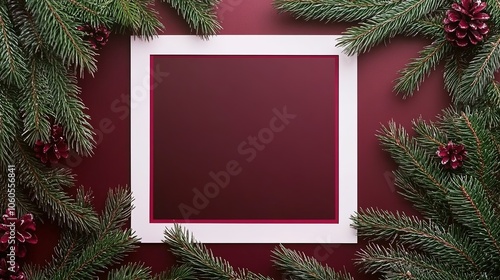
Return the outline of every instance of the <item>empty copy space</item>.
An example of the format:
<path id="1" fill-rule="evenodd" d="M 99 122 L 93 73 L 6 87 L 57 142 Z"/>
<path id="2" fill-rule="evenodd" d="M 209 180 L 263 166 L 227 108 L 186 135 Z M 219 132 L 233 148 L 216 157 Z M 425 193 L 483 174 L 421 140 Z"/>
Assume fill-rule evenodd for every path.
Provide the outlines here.
<path id="1" fill-rule="evenodd" d="M 168 77 L 158 84 L 152 78 L 152 159 L 151 164 L 152 222 L 183 222 L 187 212 L 190 222 L 224 221 L 237 222 L 305 222 L 332 221 L 337 219 L 337 152 L 338 56 L 205 56 L 157 55 L 152 58 L 151 71 L 168 72 Z M 228 175 L 228 164 L 237 175 Z"/>

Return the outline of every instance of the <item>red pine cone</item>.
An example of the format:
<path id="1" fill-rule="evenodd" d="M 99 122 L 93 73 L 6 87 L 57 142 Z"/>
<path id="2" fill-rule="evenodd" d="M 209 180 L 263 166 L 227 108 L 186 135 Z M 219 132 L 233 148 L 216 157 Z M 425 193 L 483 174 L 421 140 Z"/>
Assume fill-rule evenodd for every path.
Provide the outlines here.
<path id="1" fill-rule="evenodd" d="M 65 138 L 62 134 L 62 127 L 58 125 L 53 125 L 51 129 L 51 135 L 49 143 L 44 143 L 43 141 L 39 140 L 36 141 L 34 149 L 36 157 L 40 159 L 42 163 L 47 163 L 45 164 L 53 163 L 57 163 L 60 158 L 68 158 L 69 154 L 69 148 L 66 142 Z"/>
<path id="2" fill-rule="evenodd" d="M 0 261 L 0 279 L 5 280 L 23 280 L 27 279 L 24 273 L 20 268 L 19 264 L 16 262 L 12 267 L 11 264 L 7 262 L 6 258 L 1 258 Z"/>
<path id="3" fill-rule="evenodd" d="M 455 144 L 451 141 L 446 145 L 440 145 L 436 153 L 441 159 L 441 164 L 447 169 L 451 168 L 455 170 L 463 165 L 463 162 L 466 158 L 467 152 L 464 145 L 460 144 Z"/>
<path id="4" fill-rule="evenodd" d="M 84 35 L 84 40 L 86 40 L 90 43 L 92 48 L 96 50 L 99 50 L 106 45 L 107 41 L 108 43 L 109 36 L 111 32 L 103 25 L 102 24 L 95 28 L 88 24 L 85 24 L 85 25 L 77 27 L 77 29 L 86 33 L 85 37 Z"/>
<path id="5" fill-rule="evenodd" d="M 489 28 L 485 21 L 489 19 L 490 15 L 483 11 L 487 5 L 486 3 L 479 0 L 461 0 L 461 4 L 457 3 L 453 3 L 450 10 L 446 11 L 446 16 L 443 22 L 447 40 L 461 47 L 466 47 L 469 43 L 475 45 L 482 41 L 489 32 Z"/>
<path id="6" fill-rule="evenodd" d="M 15 250 L 16 256 L 23 257 L 26 255 L 26 248 L 24 243 L 36 244 L 38 242 L 38 238 L 35 233 L 36 229 L 36 225 L 33 219 L 33 214 L 26 214 L 18 219 L 12 211 L 8 210 L 6 212 L 2 217 L 3 221 L 0 225 L 0 251 L 6 252 L 12 244 L 9 241 L 11 230 L 15 229 Z"/>

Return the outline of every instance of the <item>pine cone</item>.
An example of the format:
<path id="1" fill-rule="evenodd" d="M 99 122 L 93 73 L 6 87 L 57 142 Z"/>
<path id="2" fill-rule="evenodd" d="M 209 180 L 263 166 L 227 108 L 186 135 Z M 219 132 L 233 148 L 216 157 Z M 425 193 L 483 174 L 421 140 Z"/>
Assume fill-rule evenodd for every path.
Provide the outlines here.
<path id="1" fill-rule="evenodd" d="M 17 262 L 15 262 L 14 266 L 12 266 L 8 263 L 7 262 L 6 258 L 1 258 L 0 261 L 0 279 L 11 280 L 23 280 L 27 279 L 24 273 Z"/>
<path id="2" fill-rule="evenodd" d="M 454 170 L 462 166 L 467 154 L 467 152 L 464 145 L 460 144 L 456 144 L 451 141 L 446 145 L 440 145 L 436 153 L 441 159 L 441 163 L 446 169 L 450 168 Z"/>
<path id="3" fill-rule="evenodd" d="M 469 44 L 475 45 L 482 41 L 489 32 L 489 26 L 484 22 L 491 17 L 484 10 L 488 4 L 479 0 L 471 1 L 473 0 L 461 0 L 461 4 L 457 3 L 453 3 L 450 10 L 446 11 L 446 16 L 444 20 L 444 29 L 446 33 L 446 39 L 463 48 Z"/>
<path id="4" fill-rule="evenodd" d="M 43 141 L 39 140 L 36 141 L 34 149 L 36 157 L 40 159 L 42 163 L 48 164 L 53 163 L 57 163 L 60 158 L 68 158 L 69 154 L 69 148 L 67 144 L 65 139 L 62 134 L 62 127 L 58 125 L 53 125 L 51 131 L 51 138 L 49 143 L 44 143 Z"/>
<path id="5" fill-rule="evenodd" d="M 85 37 L 84 35 L 84 40 L 86 40 L 90 43 L 92 48 L 96 50 L 99 50 L 106 45 L 107 41 L 108 43 L 109 36 L 111 32 L 103 25 L 102 24 L 95 28 L 88 24 L 84 24 L 86 25 L 79 26 L 77 29 L 86 33 Z"/>

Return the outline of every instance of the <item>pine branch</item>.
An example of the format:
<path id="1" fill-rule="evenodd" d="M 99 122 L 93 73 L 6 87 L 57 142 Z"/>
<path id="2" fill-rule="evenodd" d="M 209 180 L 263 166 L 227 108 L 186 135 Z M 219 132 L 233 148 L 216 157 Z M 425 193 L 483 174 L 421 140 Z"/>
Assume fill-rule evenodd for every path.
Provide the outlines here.
<path id="1" fill-rule="evenodd" d="M 14 155 L 17 159 L 17 169 L 21 171 L 18 177 L 21 184 L 30 191 L 31 197 L 41 209 L 45 211 L 52 220 L 56 221 L 59 225 L 68 227 L 75 230 L 82 231 L 89 231 L 96 228 L 98 224 L 98 220 L 92 209 L 78 206 L 64 191 L 61 186 L 71 186 L 74 180 L 73 176 L 68 170 L 55 168 L 51 169 L 44 168 L 41 164 L 33 155 L 26 152 L 30 148 L 25 146 L 19 139 L 16 139 L 14 147 Z"/>
<path id="2" fill-rule="evenodd" d="M 445 201 L 445 195 L 448 189 L 449 175 L 440 171 L 439 164 L 435 159 L 434 151 L 429 152 L 422 149 L 415 140 L 410 138 L 408 134 L 403 127 L 396 127 L 395 122 L 390 122 L 388 127 L 383 127 L 378 136 L 385 150 L 387 150 L 398 164 L 401 171 L 411 177 L 415 183 L 425 189 L 432 198 L 434 202 L 439 203 Z"/>
<path id="3" fill-rule="evenodd" d="M 488 256 L 485 260 L 491 264 L 485 268 L 489 270 L 496 269 L 495 273 L 500 273 L 499 268 L 495 266 L 500 262 L 500 223 L 498 216 L 495 212 L 495 206 L 497 207 L 499 201 L 491 201 L 484 191 L 479 181 L 470 177 L 456 177 L 452 179 L 455 188 L 450 189 L 449 196 L 449 203 L 453 212 L 455 220 L 461 223 L 464 227 L 469 228 L 468 234 L 471 239 L 475 240 L 478 247 L 482 248 L 482 254 Z"/>
<path id="4" fill-rule="evenodd" d="M 303 253 L 288 249 L 281 245 L 272 251 L 272 256 L 274 265 L 288 276 L 293 277 L 293 279 L 302 280 L 353 280 L 354 278 L 347 273 L 338 273 L 326 265 L 322 266 L 316 259 L 307 256 Z"/>
<path id="5" fill-rule="evenodd" d="M 27 264 L 23 265 L 23 270 L 27 279 L 32 280 L 49 280 L 48 276 L 45 274 L 43 270 L 39 265 L 38 265 Z"/>
<path id="6" fill-rule="evenodd" d="M 26 9 L 32 14 L 41 35 L 46 41 L 47 45 L 51 47 L 51 51 L 61 58 L 64 64 L 68 66 L 74 65 L 76 69 L 80 69 L 80 76 L 83 76 L 84 70 L 88 71 L 92 74 L 97 70 L 95 57 L 96 53 L 91 48 L 88 42 L 84 41 L 81 36 L 81 32 L 77 30 L 77 23 L 72 20 L 72 16 L 64 12 L 64 3 L 56 0 L 40 0 L 36 1 L 30 1 L 26 2 Z"/>
<path id="7" fill-rule="evenodd" d="M 413 60 L 400 72 L 400 76 L 397 80 L 397 83 L 394 89 L 399 93 L 403 93 L 403 98 L 413 95 L 413 92 L 419 90 L 419 86 L 424 80 L 451 51 L 452 49 L 451 45 L 444 39 L 439 39 L 427 46 L 419 53 L 419 57 Z"/>
<path id="8" fill-rule="evenodd" d="M 110 18 L 105 16 L 109 13 L 109 6 L 112 0 L 67 0 L 67 4 L 64 8 L 66 14 L 73 16 L 74 20 L 82 23 L 86 23 L 92 26 L 98 26 L 101 24 L 109 25 L 111 22 Z"/>
<path id="9" fill-rule="evenodd" d="M 17 111 L 12 100 L 8 96 L 7 89 L 0 87 L 0 165 L 7 166 L 11 164 L 14 164 L 14 160 L 12 152 L 12 144 L 16 136 L 18 127 L 17 126 L 18 120 Z"/>
<path id="10" fill-rule="evenodd" d="M 67 265 L 63 267 L 52 275 L 51 279 L 55 280 L 76 279 L 90 279 L 98 273 L 103 272 L 109 266 L 117 263 L 122 260 L 124 256 L 133 251 L 138 247 L 133 244 L 139 241 L 132 233 L 130 230 L 123 231 L 119 230 L 116 230 L 109 232 L 101 238 L 87 244 L 85 247 L 74 260 Z"/>
<path id="11" fill-rule="evenodd" d="M 151 274 L 151 267 L 145 267 L 143 263 L 131 263 L 133 264 L 128 264 L 119 268 L 120 269 L 115 269 L 109 272 L 107 280 L 150 280 L 151 278 L 150 274 Z"/>
<path id="12" fill-rule="evenodd" d="M 461 85 L 465 69 L 467 68 L 467 64 L 463 57 L 459 55 L 453 54 L 446 59 L 444 70 L 444 79 L 445 89 L 453 96 L 457 95 L 461 89 L 460 85 Z"/>
<path id="13" fill-rule="evenodd" d="M 411 202 L 414 208 L 426 218 L 442 224 L 448 224 L 451 219 L 451 212 L 447 203 L 442 201 L 436 202 L 434 198 L 425 189 L 421 187 L 412 180 L 409 175 L 404 175 L 406 174 L 397 170 L 394 173 L 395 179 L 394 183 L 399 189 L 399 193 L 406 199 Z"/>
<path id="14" fill-rule="evenodd" d="M 360 266 L 363 272 L 373 274 L 378 273 L 383 275 L 385 279 L 415 279 L 438 280 L 454 280 L 458 279 L 467 280 L 473 280 L 478 279 L 478 275 L 465 272 L 460 269 L 449 264 L 446 259 L 438 259 L 432 256 L 427 256 L 413 250 L 409 250 L 401 246 L 382 247 L 372 243 L 357 253 L 358 257 L 356 264 Z"/>
<path id="15" fill-rule="evenodd" d="M 132 205 L 133 201 L 131 191 L 125 188 L 119 187 L 118 188 L 109 190 L 104 210 L 101 216 L 100 221 L 100 228 L 98 232 L 98 237 L 106 235 L 108 231 L 118 230 L 122 228 L 128 221 L 130 217 L 133 207 Z"/>
<path id="16" fill-rule="evenodd" d="M 109 266 L 117 263 L 123 259 L 127 254 L 133 251 L 138 247 L 134 244 L 139 241 L 130 230 L 122 230 L 121 227 L 130 216 L 131 206 L 131 195 L 129 191 L 118 187 L 115 191 L 110 189 L 104 210 L 99 220 L 99 225 L 96 230 L 87 235 L 83 235 L 78 233 L 67 232 L 59 244 L 52 261 L 47 267 L 47 274 L 51 275 L 51 279 L 90 279 L 98 273 L 102 272 Z M 91 193 L 85 193 L 82 188 L 78 195 L 78 199 L 77 203 L 80 205 L 88 205 L 91 201 Z"/>
<path id="17" fill-rule="evenodd" d="M 487 8 L 489 11 L 490 16 L 491 14 L 491 21 L 492 21 L 494 25 L 499 26 L 500 24 L 500 0 L 485 0 L 483 1 L 487 3 Z"/>
<path id="18" fill-rule="evenodd" d="M 255 280 L 272 280 L 259 274 L 255 274 L 245 269 L 239 269 L 237 272 L 229 263 L 229 262 L 219 257 L 215 257 L 211 250 L 207 249 L 203 244 L 198 243 L 194 238 L 187 230 L 183 230 L 179 225 L 174 225 L 174 227 L 164 231 L 165 237 L 164 242 L 168 244 L 171 248 L 172 253 L 183 263 L 189 264 L 192 268 L 196 276 L 203 279 L 226 280 L 250 279 Z"/>
<path id="19" fill-rule="evenodd" d="M 192 269 L 192 268 L 187 265 L 182 265 L 180 266 L 175 266 L 170 269 L 170 270 L 162 272 L 154 277 L 154 280 L 196 280 L 199 278 L 196 278 Z"/>
<path id="20" fill-rule="evenodd" d="M 407 27 L 404 33 L 405 37 L 406 36 L 414 37 L 419 35 L 424 37 L 428 39 L 435 40 L 442 37 L 443 30 L 442 19 L 442 15 L 432 16 L 425 17 L 408 26 Z"/>
<path id="21" fill-rule="evenodd" d="M 364 237 L 372 237 L 373 240 L 397 240 L 398 243 L 411 246 L 414 249 L 418 249 L 439 259 L 445 259 L 455 266 L 472 271 L 480 272 L 488 265 L 483 262 L 482 253 L 470 239 L 470 238 L 453 225 L 446 228 L 437 224 L 432 221 L 424 221 L 414 217 L 409 217 L 398 212 L 395 214 L 385 211 L 370 209 L 363 210 L 356 216 L 352 218 L 354 228 L 358 229 L 358 235 Z"/>
<path id="22" fill-rule="evenodd" d="M 18 35 L 15 32 L 13 23 L 10 19 L 8 13 L 8 8 L 6 2 L 2 1 L 0 4 L 0 62 L 0 81 L 9 85 L 22 87 L 25 81 L 25 75 L 27 72 L 27 68 L 24 57 L 25 55 L 20 47 Z"/>
<path id="23" fill-rule="evenodd" d="M 491 195 L 491 199 L 495 199 L 493 194 L 498 187 L 497 175 L 500 161 L 500 157 L 497 148 L 491 140 L 491 135 L 488 129 L 487 121 L 482 115 L 478 114 L 465 113 L 457 114 L 453 112 L 449 112 L 447 118 L 449 121 L 442 124 L 449 130 L 454 130 L 455 141 L 459 141 L 467 147 L 468 151 L 467 159 L 464 163 L 465 173 L 477 178 L 485 190 Z"/>
<path id="24" fill-rule="evenodd" d="M 465 69 L 460 87 L 461 90 L 454 92 L 454 98 L 455 100 L 466 104 L 473 103 L 475 99 L 480 98 L 484 93 L 486 87 L 494 78 L 494 74 L 500 67 L 500 35 L 493 35 L 482 45 L 476 55 L 472 60 L 469 66 Z"/>
<path id="25" fill-rule="evenodd" d="M 196 34 L 201 35 L 206 38 L 210 35 L 214 35 L 223 28 L 218 21 L 214 6 L 218 4 L 221 0 L 195 0 L 191 1 L 179 0 L 161 0 L 171 5 L 186 21 L 189 24 L 190 28 L 196 32 Z"/>
<path id="26" fill-rule="evenodd" d="M 68 73 L 64 66 L 60 64 L 57 60 L 45 60 L 47 75 L 47 79 L 51 81 L 50 85 L 53 101 L 59 105 L 53 107 L 53 114 L 57 124 L 62 124 L 69 147 L 73 149 L 78 153 L 85 156 L 89 156 L 93 154 L 93 149 L 95 146 L 95 142 L 93 138 L 94 133 L 89 122 L 90 118 L 85 112 L 88 108 L 84 104 L 78 95 L 80 94 L 80 89 L 77 85 L 77 80 L 75 76 Z"/>
<path id="27" fill-rule="evenodd" d="M 159 20 L 157 13 L 152 7 L 154 1 L 148 0 L 140 1 L 118 0 L 114 0 L 110 2 L 109 11 L 109 16 L 113 16 L 115 24 L 118 24 L 119 31 L 131 30 L 133 34 L 142 37 L 146 39 L 150 39 L 157 35 L 158 30 L 163 29 L 163 25 Z"/>
<path id="28" fill-rule="evenodd" d="M 403 1 L 401 0 L 378 1 L 376 0 L 274 0 L 273 3 L 276 9 L 282 12 L 289 12 L 297 18 L 302 18 L 307 21 L 312 20 L 318 20 L 328 22 L 334 21 L 336 22 L 365 20 L 377 15 L 385 13 Z"/>
<path id="29" fill-rule="evenodd" d="M 29 64 L 29 70 L 30 70 L 27 83 L 19 96 L 20 111 L 22 112 L 22 118 L 24 123 L 23 134 L 23 139 L 28 145 L 32 146 L 37 140 L 41 140 L 45 142 L 49 142 L 50 130 L 51 125 L 48 117 L 53 114 L 49 87 L 50 81 L 48 80 L 41 61 L 34 59 L 32 59 Z"/>
<path id="30" fill-rule="evenodd" d="M 19 34 L 20 44 L 24 49 L 27 54 L 38 54 L 45 46 L 45 42 L 37 28 L 36 24 L 31 14 L 28 13 L 25 6 L 25 1 L 13 0 L 7 0 L 11 16 L 17 30 Z"/>
<path id="31" fill-rule="evenodd" d="M 373 47 L 403 32 L 408 25 L 431 13 L 442 6 L 448 3 L 446 0 L 407 0 L 388 10 L 383 14 L 379 14 L 357 26 L 349 28 L 339 40 L 337 45 L 341 47 L 345 47 L 345 52 L 350 55 L 364 53 L 368 51 Z"/>

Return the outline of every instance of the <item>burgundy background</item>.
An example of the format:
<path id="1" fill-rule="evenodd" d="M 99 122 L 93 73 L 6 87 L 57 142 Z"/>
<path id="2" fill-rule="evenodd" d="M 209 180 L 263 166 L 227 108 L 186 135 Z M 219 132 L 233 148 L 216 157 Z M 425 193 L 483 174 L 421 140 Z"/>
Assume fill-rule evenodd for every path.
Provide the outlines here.
<path id="1" fill-rule="evenodd" d="M 393 80 L 397 78 L 397 73 L 428 41 L 410 38 L 396 38 L 387 46 L 379 46 L 358 58 L 358 144 L 358 204 L 360 208 L 377 207 L 414 213 L 409 203 L 396 193 L 389 173 L 396 167 L 386 152 L 382 150 L 374 134 L 382 125 L 393 119 L 409 128 L 412 119 L 421 116 L 425 119 L 435 119 L 435 115 L 448 105 L 449 99 L 443 88 L 441 67 L 426 80 L 414 97 L 404 100 L 392 92 Z M 81 84 L 83 91 L 82 97 L 88 107 L 97 135 L 98 146 L 93 157 L 81 160 L 73 158 L 69 164 L 75 167 L 75 171 L 78 175 L 78 183 L 94 189 L 96 209 L 102 209 L 109 188 L 130 184 L 130 125 L 128 112 L 130 75 L 130 49 L 128 36 L 113 35 L 108 45 L 102 50 L 99 59 L 99 71 L 92 79 L 89 75 Z M 295 21 L 290 15 L 276 13 L 270 0 L 222 0 L 221 9 L 224 30 L 220 34 L 340 34 L 349 24 Z M 209 245 L 215 254 L 227 259 L 234 267 L 245 267 L 260 273 L 281 278 L 270 262 L 270 252 L 276 244 L 255 244 L 225 245 Z M 300 250 L 337 269 L 345 268 L 358 279 L 377 279 L 372 276 L 358 273 L 353 261 L 356 251 L 366 246 L 366 241 L 360 240 L 359 244 L 348 245 L 326 244 L 304 244 L 288 245 L 289 248 Z M 143 244 L 137 252 L 128 257 L 126 261 L 141 261 L 152 267 L 154 272 L 160 272 L 176 262 L 164 244 Z M 53 224 L 39 224 L 38 233 L 40 240 L 38 245 L 30 247 L 28 254 L 33 262 L 42 264 L 49 260 L 58 238 L 58 228 Z M 189 34 L 189 29 L 173 10 L 163 4 L 157 3 L 157 8 L 160 12 L 167 30 L 164 34 Z"/>
<path id="2" fill-rule="evenodd" d="M 184 222 L 187 217 L 190 223 L 199 220 L 207 222 L 333 222 L 337 220 L 336 177 L 336 142 L 338 95 L 338 56 L 162 56 L 153 56 L 152 70 L 170 73 L 167 78 L 153 89 L 153 153 L 152 157 L 153 181 L 151 188 L 153 195 L 152 218 L 157 222 Z M 184 216 L 195 203 L 203 203 L 204 195 L 195 194 L 194 188 L 204 194 L 206 185 L 216 183 L 209 173 L 227 172 L 225 167 L 229 161 L 237 162 L 240 174 L 230 177 L 228 185 L 220 189 L 214 198 L 210 187 L 207 206 L 188 216 Z M 258 137 L 260 129 L 266 129 L 274 135 L 267 143 L 258 140 L 260 151 L 249 144 L 249 137 Z M 283 112 L 296 116 L 285 123 L 275 116 L 274 110 Z M 270 121 L 273 117 L 282 131 L 274 132 L 270 131 Z M 180 211 L 179 206 L 184 204 L 184 213 Z M 256 154 L 248 153 L 249 148 Z"/>

